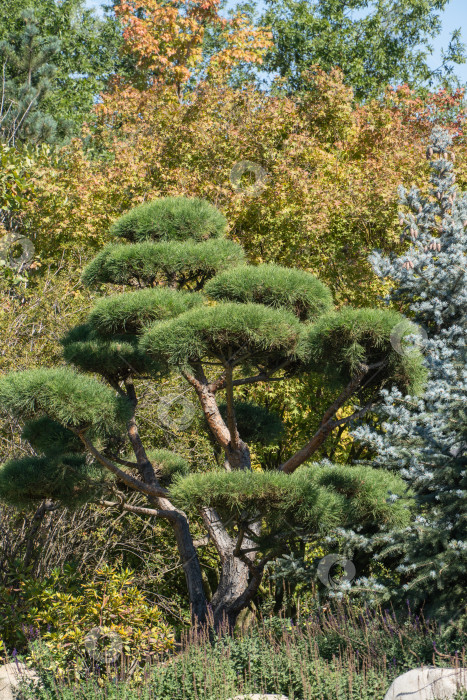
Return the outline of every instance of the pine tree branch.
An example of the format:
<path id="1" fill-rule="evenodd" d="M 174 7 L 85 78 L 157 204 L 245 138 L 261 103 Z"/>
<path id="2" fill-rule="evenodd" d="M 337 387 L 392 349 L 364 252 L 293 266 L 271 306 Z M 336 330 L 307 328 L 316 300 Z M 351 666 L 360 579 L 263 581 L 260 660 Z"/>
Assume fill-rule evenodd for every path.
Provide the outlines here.
<path id="1" fill-rule="evenodd" d="M 127 377 L 124 382 L 128 397 L 132 404 L 133 408 L 133 414 L 128 424 L 128 435 L 135 454 L 139 471 L 144 482 L 155 488 L 160 488 L 153 466 L 148 457 L 139 434 L 138 428 L 135 417 L 137 405 L 137 398 L 132 377 Z"/>
<path id="2" fill-rule="evenodd" d="M 230 432 L 220 413 L 214 393 L 210 390 L 210 384 L 205 375 L 203 367 L 200 363 L 196 369 L 197 377 L 184 370 L 181 372 L 184 377 L 196 391 L 202 408 L 210 429 L 215 439 L 222 448 L 226 449 L 230 442 Z"/>
<path id="3" fill-rule="evenodd" d="M 127 460 L 122 459 L 114 455 L 109 455 L 110 459 L 111 459 L 118 464 L 125 466 L 132 469 L 137 469 L 138 466 L 136 462 L 132 462 Z"/>
<path id="4" fill-rule="evenodd" d="M 227 410 L 227 424 L 230 434 L 230 443 L 231 449 L 236 450 L 239 446 L 239 435 L 235 415 L 233 389 L 233 370 L 230 365 L 226 370 L 226 388 Z"/>
<path id="5" fill-rule="evenodd" d="M 110 471 L 124 483 L 132 489 L 144 494 L 151 499 L 159 497 L 164 497 L 168 494 L 167 490 L 159 486 L 157 487 L 145 483 L 121 470 L 100 452 L 86 436 L 85 429 L 80 430 L 75 428 L 70 428 L 80 439 L 90 454 L 103 466 Z"/>
<path id="6" fill-rule="evenodd" d="M 171 516 L 171 513 L 162 510 L 142 507 L 138 506 L 134 506 L 124 502 L 120 503 L 116 503 L 109 501 L 103 500 L 98 502 L 98 504 L 110 508 L 114 508 L 137 514 L 142 515 L 153 517 L 163 517 Z"/>
<path id="7" fill-rule="evenodd" d="M 365 366 L 362 366 L 349 383 L 325 413 L 322 419 L 320 426 L 308 443 L 285 462 L 281 465 L 280 470 L 286 473 L 292 473 L 302 464 L 313 455 L 316 451 L 324 442 L 333 429 L 347 423 L 356 418 L 359 412 L 355 413 L 351 416 L 344 418 L 339 421 L 332 420 L 336 413 L 357 390 L 363 378 L 369 370 L 380 365 Z M 366 412 L 370 405 L 361 410 Z"/>

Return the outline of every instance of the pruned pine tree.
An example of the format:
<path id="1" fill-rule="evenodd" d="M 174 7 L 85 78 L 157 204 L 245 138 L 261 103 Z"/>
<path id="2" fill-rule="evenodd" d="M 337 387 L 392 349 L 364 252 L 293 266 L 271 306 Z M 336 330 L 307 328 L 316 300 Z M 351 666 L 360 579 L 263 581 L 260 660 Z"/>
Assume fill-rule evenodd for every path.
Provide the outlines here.
<path id="1" fill-rule="evenodd" d="M 426 614 L 435 615 L 445 623 L 467 620 L 466 572 L 467 568 L 467 369 L 466 346 L 467 320 L 467 193 L 461 193 L 455 183 L 454 157 L 451 152 L 452 136 L 438 128 L 433 131 L 432 142 L 427 151 L 431 167 L 431 187 L 427 196 L 414 187 L 409 191 L 401 190 L 401 200 L 407 212 L 400 218 L 411 244 L 406 254 L 389 259 L 379 254 L 373 256 L 375 272 L 394 283 L 394 289 L 388 300 L 397 303 L 427 333 L 427 340 L 421 341 L 429 374 L 424 396 L 414 397 L 396 389 L 384 392 L 384 401 L 380 409 L 384 430 L 374 431 L 361 427 L 356 432 L 357 437 L 373 446 L 377 453 L 374 466 L 393 469 L 401 474 L 411 487 L 419 508 L 414 524 L 400 532 L 377 538 L 381 557 L 399 561 L 399 572 L 404 584 L 403 588 L 391 592 L 397 597 L 409 598 L 414 606 L 424 606 Z"/>
<path id="2" fill-rule="evenodd" d="M 82 273 L 86 285 L 125 285 L 128 291 L 100 298 L 84 324 L 72 329 L 63 340 L 64 358 L 73 367 L 8 374 L 0 380 L 0 405 L 24 424 L 23 439 L 31 445 L 31 455 L 5 463 L 0 475 L 0 496 L 18 504 L 40 499 L 70 505 L 87 497 L 111 510 L 117 505 L 127 511 L 166 519 L 173 529 L 184 570 L 194 620 L 205 622 L 208 607 L 200 565 L 187 513 L 199 517 L 219 556 L 219 585 L 210 602 L 216 625 L 226 619 L 232 624 L 257 593 L 266 563 L 287 550 L 287 542 L 306 532 L 320 535 L 357 522 L 375 531 L 407 522 L 408 512 L 402 499 L 394 506 L 388 503 L 388 492 L 403 495 L 402 480 L 388 473 L 359 467 L 308 464 L 326 438 L 338 426 L 348 424 L 370 409 L 382 386 L 395 383 L 403 391 L 413 391 L 424 377 L 420 356 L 402 357 L 390 343 L 391 330 L 403 318 L 393 310 L 334 308 L 330 290 L 309 272 L 266 264 L 254 267 L 247 264 L 241 246 L 225 237 L 226 219 L 207 201 L 181 197 L 160 199 L 137 207 L 113 223 L 114 242 L 102 250 Z M 277 471 L 252 470 L 247 436 L 282 428 L 275 417 L 265 418 L 266 409 L 237 400 L 237 387 L 286 380 L 303 372 L 314 372 L 322 382 L 335 387 L 335 400 L 310 429 L 310 440 Z M 213 442 L 222 456 L 215 467 L 194 474 L 178 455 L 144 444 L 138 424 L 138 398 L 146 386 L 176 371 L 195 392 Z M 129 492 L 138 491 L 148 503 L 136 506 L 127 503 Z"/>

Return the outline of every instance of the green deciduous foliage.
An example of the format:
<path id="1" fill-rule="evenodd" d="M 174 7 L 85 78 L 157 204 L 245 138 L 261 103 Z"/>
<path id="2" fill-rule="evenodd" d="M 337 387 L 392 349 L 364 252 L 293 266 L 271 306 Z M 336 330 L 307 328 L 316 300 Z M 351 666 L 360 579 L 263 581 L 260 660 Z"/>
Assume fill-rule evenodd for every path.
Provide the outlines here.
<path id="1" fill-rule="evenodd" d="M 134 583 L 134 572 L 128 569 L 116 569 L 105 564 L 96 570 L 94 580 L 86 581 L 72 566 L 65 566 L 63 572 L 56 568 L 42 583 L 22 575 L 16 585 L 16 612 L 8 615 L 3 630 L 5 640 L 9 646 L 14 642 L 20 647 L 20 636 L 29 636 L 31 642 L 40 635 L 40 643 L 33 643 L 29 649 L 30 659 L 34 664 L 40 656 L 42 662 L 55 677 L 82 680 L 95 671 L 101 678 L 114 675 L 116 661 L 121 662 L 122 676 L 129 671 L 136 680 L 141 680 L 142 667 L 147 661 L 161 658 L 174 649 L 174 633 L 165 621 L 159 608 L 148 601 Z M 9 601 L 13 600 L 9 587 L 1 587 L 2 593 Z M 22 613 L 23 630 L 13 630 L 13 625 L 21 620 Z"/>
<path id="2" fill-rule="evenodd" d="M 443 120 L 453 129 L 463 128 L 462 94 L 434 93 L 424 100 L 405 88 L 388 91 L 383 100 L 355 105 L 351 90 L 343 82 L 342 73 L 334 69 L 329 75 L 316 67 L 307 74 L 308 89 L 303 95 L 270 95 L 249 85 L 240 90 L 221 84 L 200 83 L 180 101 L 170 87 L 158 84 L 139 90 L 119 81 L 96 108 L 96 120 L 88 129 L 86 147 L 106 157 L 92 158 L 77 140 L 63 151 L 59 162 L 41 170 L 33 180 L 35 195 L 26 212 L 44 260 L 56 260 L 57 253 L 72 247 L 81 251 L 100 250 L 103 243 L 109 243 L 109 228 L 116 219 L 139 204 L 169 196 L 187 195 L 213 201 L 228 221 L 227 236 L 243 246 L 250 262 L 278 264 L 311 272 L 330 287 L 337 303 L 375 304 L 385 285 L 377 280 L 367 259 L 374 247 L 387 251 L 401 250 L 397 211 L 397 184 L 422 183 L 427 167 L 422 155 L 432 119 Z M 204 282 L 222 268 L 222 256 L 242 256 L 240 248 L 198 248 L 192 238 L 189 257 L 175 241 L 137 243 L 142 248 L 121 246 L 121 240 L 115 239 L 95 262 L 104 282 L 126 283 L 142 275 L 142 284 L 151 284 L 151 269 L 160 258 L 160 268 L 152 278 L 183 283 L 189 277 L 196 287 L 195 270 L 205 260 Z M 248 160 L 264 169 L 267 179 L 251 193 L 248 187 L 234 185 L 232 171 Z M 461 137 L 455 147 L 461 164 L 459 177 L 464 181 L 465 142 Z"/>
<path id="3" fill-rule="evenodd" d="M 304 0 L 266 0 L 267 9 L 262 19 L 272 29 L 274 45 L 266 57 L 265 65 L 270 71 L 279 73 L 290 91 L 305 90 L 309 87 L 302 73 L 315 63 L 328 72 L 336 67 L 343 71 L 346 84 L 352 87 L 357 98 L 361 100 L 380 95 L 388 84 L 407 84 L 414 88 L 427 87 L 438 81 L 450 82 L 455 65 L 465 61 L 465 52 L 459 30 L 454 32 L 443 55 L 441 68 L 434 70 L 430 68 L 427 60 L 432 50 L 428 42 L 441 33 L 440 11 L 447 5 L 447 0 L 376 0 L 319 0 L 311 3 Z"/>

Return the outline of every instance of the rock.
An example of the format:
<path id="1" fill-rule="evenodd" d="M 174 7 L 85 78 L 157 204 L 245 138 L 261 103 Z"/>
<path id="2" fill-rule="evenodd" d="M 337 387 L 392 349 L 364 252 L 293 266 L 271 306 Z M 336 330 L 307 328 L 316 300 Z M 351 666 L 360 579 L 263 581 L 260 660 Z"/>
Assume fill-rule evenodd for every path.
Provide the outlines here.
<path id="1" fill-rule="evenodd" d="M 265 695 L 259 694 L 253 694 L 251 695 L 243 695 L 233 697 L 227 700 L 289 700 L 286 696 L 270 694 Z"/>
<path id="2" fill-rule="evenodd" d="M 467 668 L 446 668 L 424 667 L 409 671 L 395 679 L 385 696 L 384 700 L 444 700 L 454 698 L 459 691 L 467 688 Z"/>
<path id="3" fill-rule="evenodd" d="M 21 663 L 13 662 L 0 666 L 0 700 L 16 700 L 21 697 L 18 690 L 19 685 L 22 681 L 31 680 L 39 683 L 39 679 L 36 673 Z"/>

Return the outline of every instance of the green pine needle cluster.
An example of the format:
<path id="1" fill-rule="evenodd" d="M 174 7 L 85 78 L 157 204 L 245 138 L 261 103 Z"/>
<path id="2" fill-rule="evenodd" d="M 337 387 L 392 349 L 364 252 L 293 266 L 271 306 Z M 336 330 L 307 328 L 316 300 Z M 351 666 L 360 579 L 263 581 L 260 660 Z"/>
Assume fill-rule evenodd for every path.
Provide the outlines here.
<path id="1" fill-rule="evenodd" d="M 252 302 L 289 310 L 302 320 L 315 318 L 332 309 L 334 305 L 331 292 L 328 287 L 308 272 L 296 269 L 288 268 L 273 264 L 262 264 L 257 266 L 243 266 L 228 270 L 218 275 L 205 285 L 205 291 L 208 296 L 218 301 L 232 301 L 240 303 L 247 303 Z"/>
<path id="2" fill-rule="evenodd" d="M 227 220 L 219 210 L 204 199 L 185 197 L 165 197 L 142 204 L 132 209 L 115 221 L 111 228 L 111 234 L 115 237 L 123 238 L 131 242 L 140 242 L 149 240 L 158 241 L 184 241 L 190 239 L 198 241 L 205 241 L 211 238 L 218 238 L 224 236 L 227 226 Z"/>
<path id="3" fill-rule="evenodd" d="M 391 337 L 397 327 L 406 322 L 405 318 L 397 312 L 389 309 L 381 309 L 344 307 L 340 310 L 326 313 L 309 326 L 303 337 L 301 351 L 306 358 L 310 370 L 328 374 L 330 378 L 338 382 L 348 382 L 360 365 L 371 365 L 388 358 L 378 375 L 378 383 L 389 380 L 405 391 L 419 392 L 423 386 L 426 376 L 423 364 L 423 356 L 416 348 L 402 355 L 396 351 L 391 342 Z"/>
<path id="4" fill-rule="evenodd" d="M 83 451 L 83 445 L 77 436 L 60 424 L 46 416 L 42 416 L 39 418 L 26 422 L 22 430 L 21 438 L 29 443 L 37 453 L 48 454 L 61 452 L 62 453 L 74 453 Z"/>
<path id="5" fill-rule="evenodd" d="M 116 381 L 124 379 L 131 374 L 156 376 L 165 370 L 165 365 L 155 361 L 140 349 L 137 336 L 129 334 L 114 336 L 110 339 L 104 338 L 93 329 L 89 323 L 73 327 L 61 340 L 64 360 L 84 372 L 96 373 Z"/>
<path id="6" fill-rule="evenodd" d="M 165 288 L 151 288 L 106 297 L 97 302 L 88 319 L 91 326 L 100 334 L 110 336 L 127 333 L 136 334 L 145 326 L 152 322 L 172 318 L 204 303 L 204 299 L 200 294 L 181 291 Z"/>
<path id="7" fill-rule="evenodd" d="M 131 415 L 131 404 L 123 398 L 115 395 L 114 391 L 95 379 L 78 373 L 68 368 L 59 368 L 55 369 L 39 369 L 10 373 L 0 379 L 0 408 L 23 420 L 28 420 L 44 414 L 63 425 L 77 427 L 92 426 L 94 431 L 103 434 L 114 431 L 121 432 Z"/>
<path id="8" fill-rule="evenodd" d="M 190 471 L 190 467 L 188 461 L 176 453 L 164 448 L 148 450 L 148 457 L 155 468 L 157 474 L 162 485 L 166 486 L 170 484 L 176 476 L 187 476 Z"/>
<path id="9" fill-rule="evenodd" d="M 204 242 L 190 241 L 173 241 L 156 243 L 148 241 L 142 243 L 110 245 L 105 248 L 88 264 L 82 275 L 82 281 L 87 286 L 94 286 L 101 283 L 148 286 L 163 284 L 180 287 L 188 285 L 201 285 L 219 272 L 231 268 L 244 262 L 245 254 L 240 245 L 227 239 L 212 239 Z"/>
<path id="10" fill-rule="evenodd" d="M 9 461 L 0 467 L 0 495 L 2 500 L 18 507 L 26 507 L 33 503 L 49 499 L 71 508 L 77 508 L 100 494 L 104 485 L 102 470 L 88 466 L 85 455 L 67 454 L 26 457 Z"/>
<path id="11" fill-rule="evenodd" d="M 7 461 L 0 468 L 0 497 L 6 502 L 18 507 L 27 507 L 33 502 L 48 500 L 58 502 L 70 508 L 76 508 L 101 494 L 106 483 L 103 471 L 87 460 L 82 443 L 75 434 L 47 416 L 25 422 L 21 438 L 28 442 L 37 454 Z"/>
<path id="12" fill-rule="evenodd" d="M 211 356 L 221 361 L 246 354 L 293 355 L 297 347 L 301 332 L 301 325 L 295 316 L 286 310 L 269 308 L 259 304 L 245 304 L 225 303 L 212 307 L 203 307 L 184 313 L 180 317 L 154 324 L 146 331 L 141 340 L 141 347 L 150 354 L 158 358 L 163 358 L 171 365 L 186 365 Z"/>
<path id="13" fill-rule="evenodd" d="M 195 473 L 183 478 L 178 478 L 170 489 L 171 496 L 177 504 L 186 509 L 197 509 L 208 506 L 217 508 L 221 513 L 233 516 L 240 520 L 257 515 L 258 511 L 267 516 L 267 521 L 277 526 L 286 521 L 291 525 L 310 528 L 315 532 L 329 531 L 332 527 L 359 524 L 377 529 L 383 527 L 388 528 L 409 523 L 410 514 L 404 481 L 393 474 L 364 466 L 314 464 L 299 469 L 291 475 L 280 472 L 244 471 Z M 402 497 L 394 503 L 389 499 L 393 493 Z"/>

